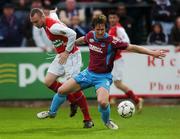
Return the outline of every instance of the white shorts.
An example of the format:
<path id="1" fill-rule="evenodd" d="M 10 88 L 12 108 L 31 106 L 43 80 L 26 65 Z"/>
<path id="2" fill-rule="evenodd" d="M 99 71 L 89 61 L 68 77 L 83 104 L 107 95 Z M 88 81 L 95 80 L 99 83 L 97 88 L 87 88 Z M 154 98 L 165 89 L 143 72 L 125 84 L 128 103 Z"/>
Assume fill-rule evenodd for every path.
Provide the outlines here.
<path id="1" fill-rule="evenodd" d="M 113 80 L 114 81 L 118 80 L 122 80 L 123 79 L 123 75 L 124 61 L 122 57 L 114 61 L 114 64 L 112 72 Z"/>
<path id="2" fill-rule="evenodd" d="M 67 60 L 66 64 L 63 64 L 63 65 L 59 63 L 59 59 L 58 56 L 60 55 L 56 55 L 55 59 L 52 62 L 49 67 L 47 72 L 52 73 L 58 76 L 63 77 L 63 82 L 68 79 L 75 76 L 80 72 L 82 64 L 81 54 L 80 50 L 79 50 L 74 53 L 69 55 L 68 59 Z"/>

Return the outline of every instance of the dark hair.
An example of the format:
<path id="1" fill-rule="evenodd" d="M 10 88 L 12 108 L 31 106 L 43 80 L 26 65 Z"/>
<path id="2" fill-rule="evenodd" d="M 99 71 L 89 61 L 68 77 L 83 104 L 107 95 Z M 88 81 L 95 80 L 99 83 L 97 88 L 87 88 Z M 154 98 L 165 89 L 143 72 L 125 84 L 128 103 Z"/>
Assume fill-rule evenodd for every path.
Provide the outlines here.
<path id="1" fill-rule="evenodd" d="M 114 15 L 119 16 L 117 12 L 117 9 L 116 11 L 114 10 L 110 10 L 108 13 L 108 15 Z"/>
<path id="2" fill-rule="evenodd" d="M 30 12 L 30 16 L 32 17 L 36 14 L 41 15 L 39 16 L 44 16 L 44 14 L 42 10 L 42 9 L 37 8 L 33 8 Z"/>
<path id="3" fill-rule="evenodd" d="M 100 15 L 96 17 L 92 20 L 92 26 L 94 29 L 96 25 L 99 24 L 105 24 L 106 25 L 107 20 L 106 16 L 102 14 L 103 15 Z"/>
<path id="4" fill-rule="evenodd" d="M 156 26 L 160 28 L 160 33 L 163 33 L 163 29 L 161 24 L 157 22 L 158 23 L 154 23 L 152 26 L 152 30 L 154 33 L 154 29 Z"/>

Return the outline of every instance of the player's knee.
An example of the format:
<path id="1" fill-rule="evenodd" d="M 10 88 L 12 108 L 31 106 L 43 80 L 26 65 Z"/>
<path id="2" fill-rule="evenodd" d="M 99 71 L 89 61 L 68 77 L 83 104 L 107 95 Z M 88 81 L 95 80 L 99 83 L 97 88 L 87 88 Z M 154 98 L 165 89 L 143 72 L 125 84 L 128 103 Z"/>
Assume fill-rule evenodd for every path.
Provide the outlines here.
<path id="1" fill-rule="evenodd" d="M 61 88 L 60 86 L 58 89 L 58 93 L 63 94 L 64 94 L 64 92 Z"/>
<path id="2" fill-rule="evenodd" d="M 117 88 L 121 87 L 122 83 L 122 81 L 120 80 L 116 80 L 115 79 L 114 84 Z"/>
<path id="3" fill-rule="evenodd" d="M 110 103 L 108 101 L 104 100 L 98 100 L 99 105 L 103 108 L 104 108 Z"/>
<path id="4" fill-rule="evenodd" d="M 65 89 L 67 88 L 59 87 L 58 89 L 58 93 L 62 94 L 63 95 L 70 93 Z"/>
<path id="5" fill-rule="evenodd" d="M 44 83 L 47 87 L 50 87 L 53 83 L 53 82 L 45 78 Z"/>
<path id="6" fill-rule="evenodd" d="M 44 83 L 47 87 L 50 87 L 52 83 L 50 82 L 48 81 L 50 80 L 46 80 L 45 78 Z"/>

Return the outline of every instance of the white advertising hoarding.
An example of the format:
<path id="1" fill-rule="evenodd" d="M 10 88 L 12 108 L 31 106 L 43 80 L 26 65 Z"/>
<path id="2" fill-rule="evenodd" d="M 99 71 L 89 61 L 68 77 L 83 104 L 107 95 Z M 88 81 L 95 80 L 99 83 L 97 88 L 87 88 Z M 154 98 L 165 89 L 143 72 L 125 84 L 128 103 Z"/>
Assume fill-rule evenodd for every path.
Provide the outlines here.
<path id="1" fill-rule="evenodd" d="M 165 49 L 169 52 L 167 52 L 167 56 L 163 60 L 159 59 L 154 59 L 153 57 L 139 54 L 131 53 L 126 52 L 122 53 L 124 61 L 123 76 L 123 82 L 127 84 L 137 95 L 147 97 L 145 96 L 162 97 L 180 97 L 180 52 L 175 52 L 175 50 L 173 46 L 162 47 L 156 46 L 158 47 L 152 46 L 150 47 L 144 46 L 151 49 Z M 122 96 L 123 92 L 119 90 L 113 85 L 112 85 L 110 90 L 111 94 L 111 96 L 116 96 L 114 97 Z"/>

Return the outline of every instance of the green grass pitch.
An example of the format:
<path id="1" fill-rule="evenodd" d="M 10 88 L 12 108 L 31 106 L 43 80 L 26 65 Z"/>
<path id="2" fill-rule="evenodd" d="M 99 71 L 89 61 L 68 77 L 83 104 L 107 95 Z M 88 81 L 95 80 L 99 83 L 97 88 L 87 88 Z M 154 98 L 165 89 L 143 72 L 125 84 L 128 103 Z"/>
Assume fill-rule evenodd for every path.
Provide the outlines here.
<path id="1" fill-rule="evenodd" d="M 44 108 L 0 108 L 0 139 L 180 139 L 180 106 L 160 107 L 144 107 L 142 114 L 135 114 L 132 118 L 124 119 L 119 116 L 116 111 L 116 107 L 113 106 L 111 112 L 111 118 L 120 126 L 119 130 L 115 131 L 110 130 L 105 127 L 101 121 L 99 112 L 97 112 L 97 107 L 91 105 L 90 110 L 93 120 L 95 124 L 95 127 L 91 129 L 83 129 L 82 116 L 80 112 L 73 118 L 68 118 L 69 112 L 69 108 L 64 107 L 59 111 L 58 116 L 54 119 L 48 119 L 40 120 L 36 118 L 36 113 L 42 110 L 47 110 Z"/>

